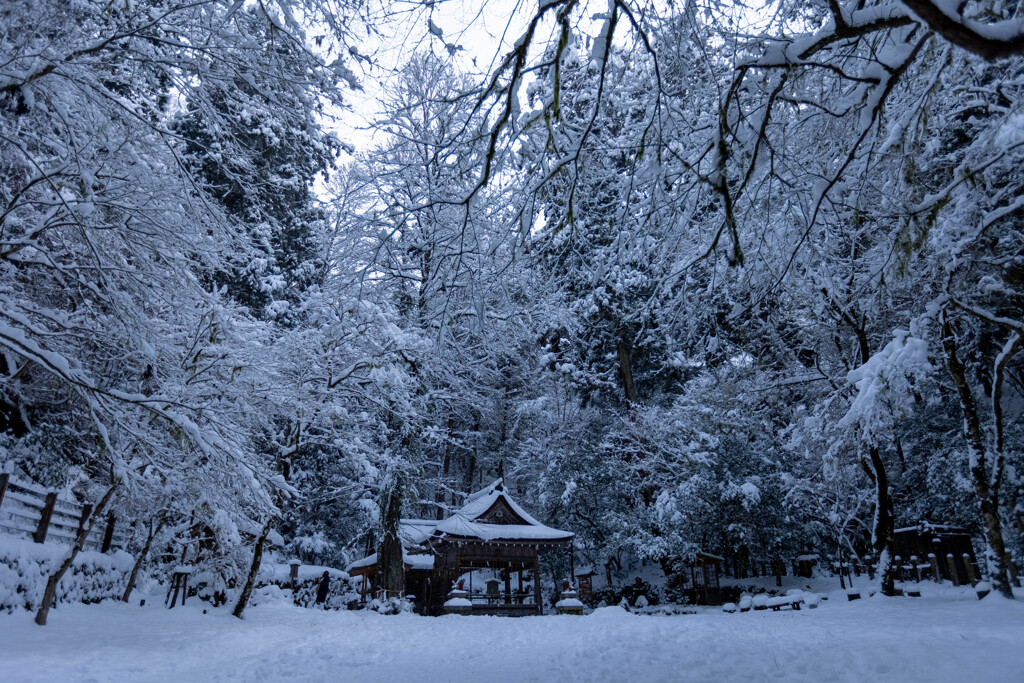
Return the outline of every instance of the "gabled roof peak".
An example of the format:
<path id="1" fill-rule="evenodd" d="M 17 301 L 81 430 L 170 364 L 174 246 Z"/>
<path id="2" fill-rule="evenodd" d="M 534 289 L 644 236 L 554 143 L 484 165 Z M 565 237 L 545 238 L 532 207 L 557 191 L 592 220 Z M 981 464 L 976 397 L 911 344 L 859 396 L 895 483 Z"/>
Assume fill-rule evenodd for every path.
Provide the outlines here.
<path id="1" fill-rule="evenodd" d="M 499 478 L 490 485 L 467 496 L 465 504 L 450 517 L 438 523 L 434 534 L 442 537 L 446 535 L 486 539 L 559 540 L 572 538 L 572 533 L 548 527 L 527 513 L 505 490 L 503 478 Z"/>
<path id="2" fill-rule="evenodd" d="M 504 492 L 503 478 L 499 478 L 488 486 L 475 492 L 471 493 L 467 495 L 465 503 L 468 504 L 484 496 L 490 495 L 497 491 L 498 492 Z"/>

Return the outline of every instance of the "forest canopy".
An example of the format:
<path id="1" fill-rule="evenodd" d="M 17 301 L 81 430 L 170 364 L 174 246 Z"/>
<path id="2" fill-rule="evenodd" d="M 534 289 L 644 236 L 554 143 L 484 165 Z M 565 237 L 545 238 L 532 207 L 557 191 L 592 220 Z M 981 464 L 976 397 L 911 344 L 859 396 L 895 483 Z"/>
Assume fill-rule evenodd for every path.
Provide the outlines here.
<path id="1" fill-rule="evenodd" d="M 241 592 L 235 612 L 242 614 L 264 542 L 278 534 L 285 552 L 308 563 L 341 566 L 368 550 L 395 553 L 399 518 L 440 518 L 461 506 L 467 493 L 500 477 L 538 518 L 577 533 L 575 554 L 612 575 L 644 561 L 671 568 L 700 551 L 766 564 L 808 553 L 876 562 L 883 592 L 892 594 L 894 530 L 929 520 L 965 527 L 977 538 L 992 587 L 1005 595 L 1024 554 L 1024 8 L 1018 0 L 783 0 L 765 3 L 547 0 L 516 8 L 491 1 L 454 31 L 444 2 L 368 3 L 359 0 L 21 0 L 0 5 L 0 466 L 132 521 L 137 547 L 174 544 Z"/>

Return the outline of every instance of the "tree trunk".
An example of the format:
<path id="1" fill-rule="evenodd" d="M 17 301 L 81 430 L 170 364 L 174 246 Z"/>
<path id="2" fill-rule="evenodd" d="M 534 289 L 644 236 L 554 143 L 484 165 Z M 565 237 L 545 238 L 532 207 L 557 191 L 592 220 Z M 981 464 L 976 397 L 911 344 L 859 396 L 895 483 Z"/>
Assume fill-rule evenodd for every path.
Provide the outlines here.
<path id="1" fill-rule="evenodd" d="M 128 603 L 135 585 L 138 574 L 147 556 L 154 538 L 158 535 L 164 524 L 164 519 L 162 516 L 156 526 L 151 526 L 147 534 L 147 538 L 143 548 L 140 552 L 139 556 L 133 566 L 129 579 L 122 597 L 122 601 Z"/>
<path id="2" fill-rule="evenodd" d="M 263 551 L 268 537 L 273 528 L 274 518 L 272 515 L 266 523 L 254 547 L 254 554 L 252 564 L 244 586 L 237 603 L 233 611 L 234 616 L 241 619 L 244 611 L 256 582 L 257 575 L 261 564 Z"/>
<path id="3" fill-rule="evenodd" d="M 35 623 L 39 625 L 46 625 L 48 613 L 56 598 L 56 591 L 58 583 L 66 572 L 72 565 L 94 525 L 95 520 L 99 518 L 115 492 L 119 484 L 116 480 L 108 489 L 98 504 L 93 510 L 88 519 L 86 524 L 83 524 L 78 533 L 74 544 L 69 555 L 57 569 L 50 576 L 47 581 L 42 602 L 35 618 Z"/>
<path id="4" fill-rule="evenodd" d="M 869 450 L 871 468 L 875 485 L 876 511 L 872 535 L 873 545 L 878 554 L 878 567 L 881 591 L 884 596 L 895 596 L 895 575 L 893 567 L 895 528 L 893 501 L 890 494 L 886 470 L 878 448 L 872 445 Z"/>
<path id="5" fill-rule="evenodd" d="M 970 455 L 969 469 L 976 494 L 978 498 L 987 541 L 986 563 L 993 589 L 1007 598 L 1013 598 L 1006 558 L 1007 554 L 1002 533 L 998 502 L 998 486 L 991 486 L 989 480 L 985 441 L 976 402 L 966 377 L 966 371 L 957 355 L 957 343 L 947 316 L 942 314 L 942 342 L 946 357 L 946 365 L 957 391 L 964 418 L 963 427 Z M 997 453 L 997 467 L 1002 465 L 1002 455 Z M 996 481 L 1001 476 L 1001 472 L 995 472 Z"/>
<path id="6" fill-rule="evenodd" d="M 385 597 L 403 597 L 405 592 L 403 552 L 399 532 L 402 509 L 401 484 L 396 480 L 386 492 L 382 507 L 383 517 L 383 531 L 382 538 L 378 551 L 378 570 L 381 582 L 381 587 L 385 592 Z"/>

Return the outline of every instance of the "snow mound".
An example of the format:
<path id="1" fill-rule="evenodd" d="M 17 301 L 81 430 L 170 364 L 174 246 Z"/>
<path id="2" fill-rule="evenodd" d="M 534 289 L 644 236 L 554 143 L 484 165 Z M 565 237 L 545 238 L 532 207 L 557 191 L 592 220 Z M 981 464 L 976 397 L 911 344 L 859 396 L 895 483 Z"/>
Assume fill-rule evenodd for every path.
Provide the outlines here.
<path id="1" fill-rule="evenodd" d="M 619 606 L 597 607 L 589 616 L 589 618 L 604 619 L 619 619 L 625 617 L 632 617 L 633 615 L 625 609 Z"/>

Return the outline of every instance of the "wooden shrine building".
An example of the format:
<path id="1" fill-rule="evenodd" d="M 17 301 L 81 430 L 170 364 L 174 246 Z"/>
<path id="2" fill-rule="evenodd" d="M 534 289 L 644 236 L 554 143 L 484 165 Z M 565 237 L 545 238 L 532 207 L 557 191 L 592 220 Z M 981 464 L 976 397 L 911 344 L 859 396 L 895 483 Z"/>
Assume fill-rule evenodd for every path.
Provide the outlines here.
<path id="1" fill-rule="evenodd" d="M 916 574 L 914 568 L 928 566 L 933 580 L 950 580 L 956 585 L 976 583 L 979 572 L 977 561 L 969 532 L 962 528 L 926 522 L 921 522 L 918 526 L 896 529 L 894 541 L 894 562 L 900 575 L 920 576 L 920 569 Z"/>
<path id="2" fill-rule="evenodd" d="M 474 614 L 511 615 L 542 614 L 542 602 L 540 589 L 539 554 L 570 547 L 575 534 L 546 526 L 531 516 L 509 496 L 500 478 L 486 488 L 468 496 L 463 507 L 444 520 L 403 519 L 400 526 L 407 594 L 413 596 L 416 612 L 429 615 L 442 615 L 449 591 L 461 581 Z M 377 557 L 373 554 L 351 564 L 347 569 L 350 575 L 363 577 L 363 600 L 377 590 Z M 498 575 L 488 580 L 478 576 L 474 586 L 474 576 L 482 572 Z"/>

